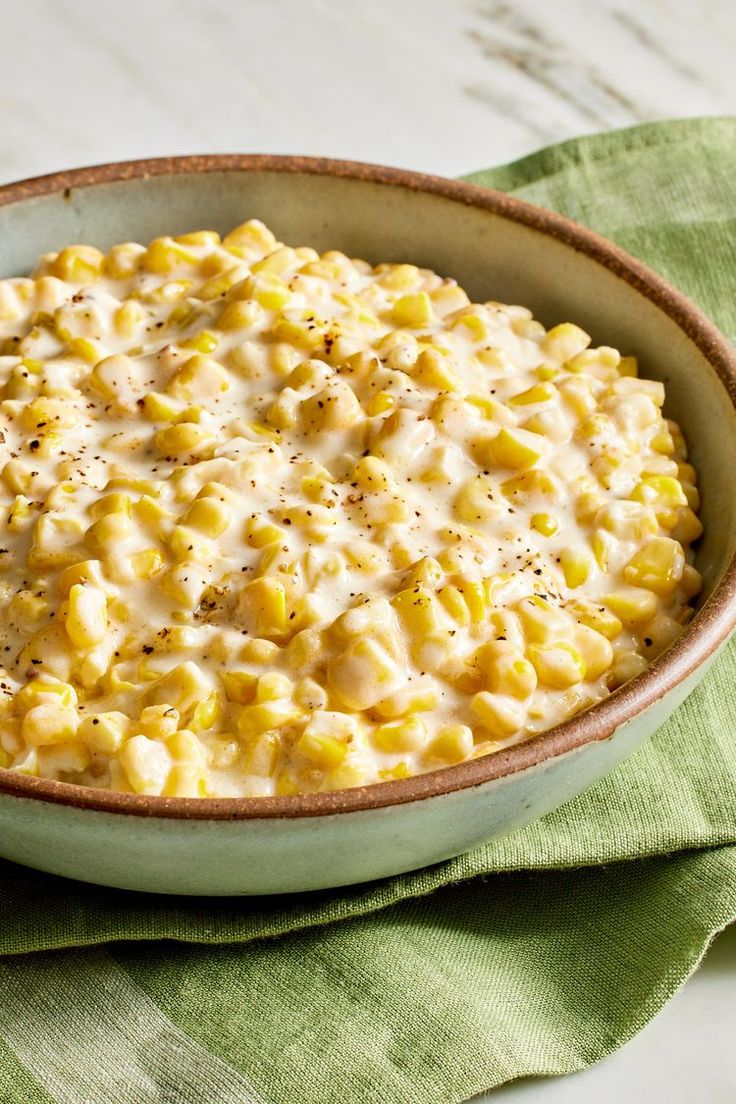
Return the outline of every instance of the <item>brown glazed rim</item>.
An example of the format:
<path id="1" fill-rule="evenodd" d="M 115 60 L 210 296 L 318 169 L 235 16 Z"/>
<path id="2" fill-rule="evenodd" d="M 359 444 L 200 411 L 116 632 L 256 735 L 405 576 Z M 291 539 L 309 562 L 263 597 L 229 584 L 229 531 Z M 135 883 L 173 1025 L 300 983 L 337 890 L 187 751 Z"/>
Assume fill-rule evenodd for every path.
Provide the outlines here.
<path id="1" fill-rule="evenodd" d="M 92 789 L 23 775 L 0 768 L 0 793 L 110 813 L 191 820 L 227 820 L 311 817 L 387 807 L 459 791 L 530 768 L 585 744 L 610 738 L 620 726 L 644 711 L 683 682 L 727 639 L 736 625 L 736 555 L 732 558 L 721 580 L 700 611 L 671 648 L 639 676 L 588 710 L 524 743 L 486 757 L 411 778 L 332 792 L 277 797 L 200 799 L 147 796 Z M 224 154 L 165 158 L 106 164 L 39 177 L 0 187 L 0 206 L 89 187 L 160 176 L 224 172 L 267 172 L 336 177 L 433 195 L 481 209 L 554 238 L 606 268 L 667 314 L 711 363 L 736 408 L 736 354 L 713 324 L 684 296 L 654 272 L 604 238 L 562 216 L 498 192 L 462 182 L 399 169 L 346 161 L 296 156 Z"/>

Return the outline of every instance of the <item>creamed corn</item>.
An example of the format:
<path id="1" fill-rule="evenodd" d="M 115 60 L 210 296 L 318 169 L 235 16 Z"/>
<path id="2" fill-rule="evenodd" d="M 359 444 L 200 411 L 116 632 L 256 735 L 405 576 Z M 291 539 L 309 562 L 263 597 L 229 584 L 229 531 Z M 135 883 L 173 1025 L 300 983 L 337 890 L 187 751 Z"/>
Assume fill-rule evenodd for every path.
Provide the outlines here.
<path id="1" fill-rule="evenodd" d="M 379 264 L 282 244 L 256 219 L 221 237 L 209 230 L 115 246 L 105 254 L 86 244 L 44 256 L 32 277 L 0 280 L 0 595 L 4 665 L 0 677 L 0 767 L 83 785 L 170 796 L 287 795 L 401 778 L 490 753 L 528 738 L 599 700 L 640 671 L 681 632 L 701 583 L 688 546 L 700 536 L 696 476 L 677 425 L 663 418 L 664 387 L 638 376 L 636 358 L 592 345 L 581 328 L 566 322 L 547 330 L 523 307 L 472 303 L 456 282 L 410 264 Z"/>

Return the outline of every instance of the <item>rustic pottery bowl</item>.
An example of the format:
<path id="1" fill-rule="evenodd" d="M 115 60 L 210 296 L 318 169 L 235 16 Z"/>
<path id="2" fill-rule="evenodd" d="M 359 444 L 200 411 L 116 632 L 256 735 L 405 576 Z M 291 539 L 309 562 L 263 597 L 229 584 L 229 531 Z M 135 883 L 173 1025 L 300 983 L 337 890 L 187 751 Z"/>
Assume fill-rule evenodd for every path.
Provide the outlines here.
<path id="1" fill-rule="evenodd" d="M 555 214 L 475 186 L 388 168 L 310 158 L 226 155 L 109 164 L 0 187 L 0 276 L 26 274 L 39 254 L 80 240 L 101 246 L 206 227 L 224 231 L 252 216 L 263 218 L 283 240 L 340 250 L 375 261 L 412 261 L 458 278 L 473 297 L 525 304 L 547 324 L 574 319 L 595 339 L 639 356 L 644 373 L 667 383 L 667 410 L 683 427 L 702 481 L 705 533 L 697 559 L 706 583 L 698 613 L 677 642 L 644 673 L 598 705 L 529 742 L 494 755 L 409 779 L 331 793 L 255 799 L 173 799 L 97 791 L 0 770 L 0 854 L 19 863 L 81 880 L 132 889 L 181 894 L 271 894 L 334 887 L 392 875 L 443 860 L 517 828 L 577 795 L 611 770 L 657 729 L 702 677 L 736 624 L 736 493 L 736 360 L 725 340 L 690 302 L 650 271 L 607 241 Z"/>

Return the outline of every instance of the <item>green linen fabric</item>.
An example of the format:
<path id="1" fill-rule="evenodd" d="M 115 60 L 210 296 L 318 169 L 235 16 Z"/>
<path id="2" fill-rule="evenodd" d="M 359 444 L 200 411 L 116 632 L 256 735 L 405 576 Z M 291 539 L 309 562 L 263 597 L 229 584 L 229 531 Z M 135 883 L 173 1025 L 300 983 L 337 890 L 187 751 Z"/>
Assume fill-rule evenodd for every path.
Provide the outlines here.
<path id="1" fill-rule="evenodd" d="M 267 1104 L 453 1104 L 516 1077 L 573 1072 L 604 1057 L 646 1024 L 694 969 L 712 937 L 736 916 L 736 645 L 731 645 L 697 690 L 646 746 L 591 791 L 518 833 L 444 864 L 368 886 L 289 898 L 221 901 L 143 896 L 76 884 L 0 861 L 0 1101 L 9 1104 L 156 1104 L 239 1104 L 255 1100 Z M 615 240 L 669 278 L 702 306 L 728 336 L 736 338 L 736 118 L 660 123 L 569 141 L 508 165 L 468 177 L 570 215 Z"/>

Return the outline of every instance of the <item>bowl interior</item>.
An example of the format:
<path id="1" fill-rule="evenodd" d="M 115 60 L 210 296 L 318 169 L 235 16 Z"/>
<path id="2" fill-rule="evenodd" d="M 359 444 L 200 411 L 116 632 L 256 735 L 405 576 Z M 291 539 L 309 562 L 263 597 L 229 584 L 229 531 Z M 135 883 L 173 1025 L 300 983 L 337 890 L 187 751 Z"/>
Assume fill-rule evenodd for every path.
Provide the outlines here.
<path id="1" fill-rule="evenodd" d="M 473 297 L 525 304 L 547 325 L 571 319 L 590 331 L 596 344 L 609 344 L 639 357 L 642 374 L 664 381 L 667 389 L 667 413 L 679 422 L 688 439 L 692 460 L 700 474 L 703 497 L 702 516 L 706 532 L 697 555 L 707 597 L 725 569 L 736 545 L 736 500 L 728 473 L 736 471 L 736 412 L 726 386 L 696 343 L 667 312 L 627 279 L 542 226 L 443 195 L 404 185 L 321 171 L 302 171 L 292 165 L 287 172 L 266 168 L 167 173 L 70 188 L 0 204 L 0 276 L 27 274 L 38 255 L 79 240 L 104 248 L 124 240 L 146 241 L 163 233 L 176 234 L 205 226 L 223 232 L 250 217 L 262 218 L 286 242 L 342 251 L 374 261 L 410 261 L 455 277 Z"/>

